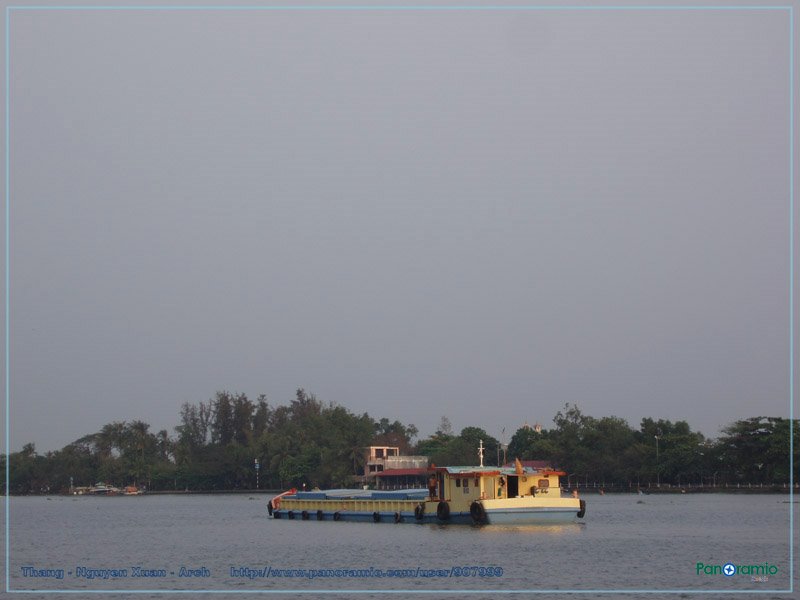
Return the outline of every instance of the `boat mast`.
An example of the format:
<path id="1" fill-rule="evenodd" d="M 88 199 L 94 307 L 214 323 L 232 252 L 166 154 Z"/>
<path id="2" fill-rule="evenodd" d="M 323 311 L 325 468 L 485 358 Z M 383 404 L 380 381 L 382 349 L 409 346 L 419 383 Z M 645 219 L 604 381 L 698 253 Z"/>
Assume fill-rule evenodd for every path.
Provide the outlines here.
<path id="1" fill-rule="evenodd" d="M 484 456 L 484 448 L 482 440 L 483 439 L 479 440 L 479 445 L 478 454 L 480 461 L 480 467 L 484 466 L 483 462 Z"/>

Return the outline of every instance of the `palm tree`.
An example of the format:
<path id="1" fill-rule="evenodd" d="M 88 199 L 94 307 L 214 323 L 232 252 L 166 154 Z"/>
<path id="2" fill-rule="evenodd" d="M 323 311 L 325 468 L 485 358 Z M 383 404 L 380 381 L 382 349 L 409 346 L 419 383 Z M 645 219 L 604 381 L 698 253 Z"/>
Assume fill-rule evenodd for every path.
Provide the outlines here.
<path id="1" fill-rule="evenodd" d="M 160 460 L 165 461 L 169 461 L 174 452 L 174 443 L 169 437 L 167 430 L 161 429 L 156 435 L 156 447 L 157 447 Z"/>
<path id="2" fill-rule="evenodd" d="M 133 464 L 130 470 L 134 478 L 134 485 L 140 479 L 146 467 L 145 451 L 148 447 L 153 437 L 149 432 L 149 424 L 139 420 L 130 423 L 126 431 L 129 451 L 132 455 L 129 459 Z"/>
<path id="3" fill-rule="evenodd" d="M 125 446 L 126 431 L 127 425 L 125 421 L 120 422 L 114 422 L 104 425 L 100 432 L 97 433 L 95 440 L 97 454 L 104 459 L 112 458 L 115 450 L 120 454 Z"/>

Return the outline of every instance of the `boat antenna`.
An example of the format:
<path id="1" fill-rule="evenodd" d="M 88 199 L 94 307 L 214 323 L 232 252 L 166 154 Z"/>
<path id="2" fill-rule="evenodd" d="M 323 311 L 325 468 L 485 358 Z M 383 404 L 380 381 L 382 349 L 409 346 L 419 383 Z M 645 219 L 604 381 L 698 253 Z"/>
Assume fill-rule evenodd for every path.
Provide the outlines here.
<path id="1" fill-rule="evenodd" d="M 480 461 L 480 467 L 484 466 L 483 462 L 484 456 L 484 448 L 482 440 L 483 439 L 479 440 L 479 445 L 478 454 Z"/>

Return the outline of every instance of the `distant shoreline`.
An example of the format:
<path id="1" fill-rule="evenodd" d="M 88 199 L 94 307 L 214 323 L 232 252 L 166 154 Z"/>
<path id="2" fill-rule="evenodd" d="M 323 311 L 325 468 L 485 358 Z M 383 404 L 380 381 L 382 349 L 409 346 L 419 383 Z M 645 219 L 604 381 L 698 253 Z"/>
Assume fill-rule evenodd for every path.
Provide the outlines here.
<path id="1" fill-rule="evenodd" d="M 643 488 L 640 495 L 637 490 L 606 488 L 602 494 L 599 488 L 578 489 L 581 495 L 593 496 L 608 495 L 628 495 L 639 496 L 656 495 L 737 494 L 741 495 L 764 494 L 789 495 L 791 488 L 781 486 L 756 487 L 678 488 L 679 487 Z M 230 490 L 163 490 L 147 492 L 141 496 L 180 495 L 267 495 L 278 494 L 286 490 L 280 489 L 232 489 Z M 86 494 L 52 493 L 44 493 L 40 494 L 10 494 L 15 497 L 109 497 Z M 800 486 L 795 486 L 795 491 L 800 494 Z M 124 497 L 122 495 L 112 497 Z M 0 495 L 5 496 L 4 492 Z"/>

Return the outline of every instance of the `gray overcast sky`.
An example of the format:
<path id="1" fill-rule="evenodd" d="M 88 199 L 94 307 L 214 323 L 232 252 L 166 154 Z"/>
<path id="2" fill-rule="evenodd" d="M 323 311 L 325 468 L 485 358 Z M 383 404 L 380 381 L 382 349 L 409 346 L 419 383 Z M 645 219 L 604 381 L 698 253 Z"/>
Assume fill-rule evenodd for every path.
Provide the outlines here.
<path id="1" fill-rule="evenodd" d="M 582 11 L 490 12 L 13 11 L 10 25 L 11 447 L 34 441 L 40 451 L 55 449 L 114 420 L 144 419 L 155 429 L 177 425 L 180 403 L 204 401 L 223 388 L 285 404 L 298 386 L 357 412 L 415 423 L 426 436 L 446 414 L 456 429 L 476 424 L 497 437 L 529 421 L 548 425 L 566 401 L 595 416 L 619 415 L 636 427 L 643 416 L 685 420 L 708 436 L 735 419 L 762 414 L 789 416 L 789 16 L 787 11 Z"/>

